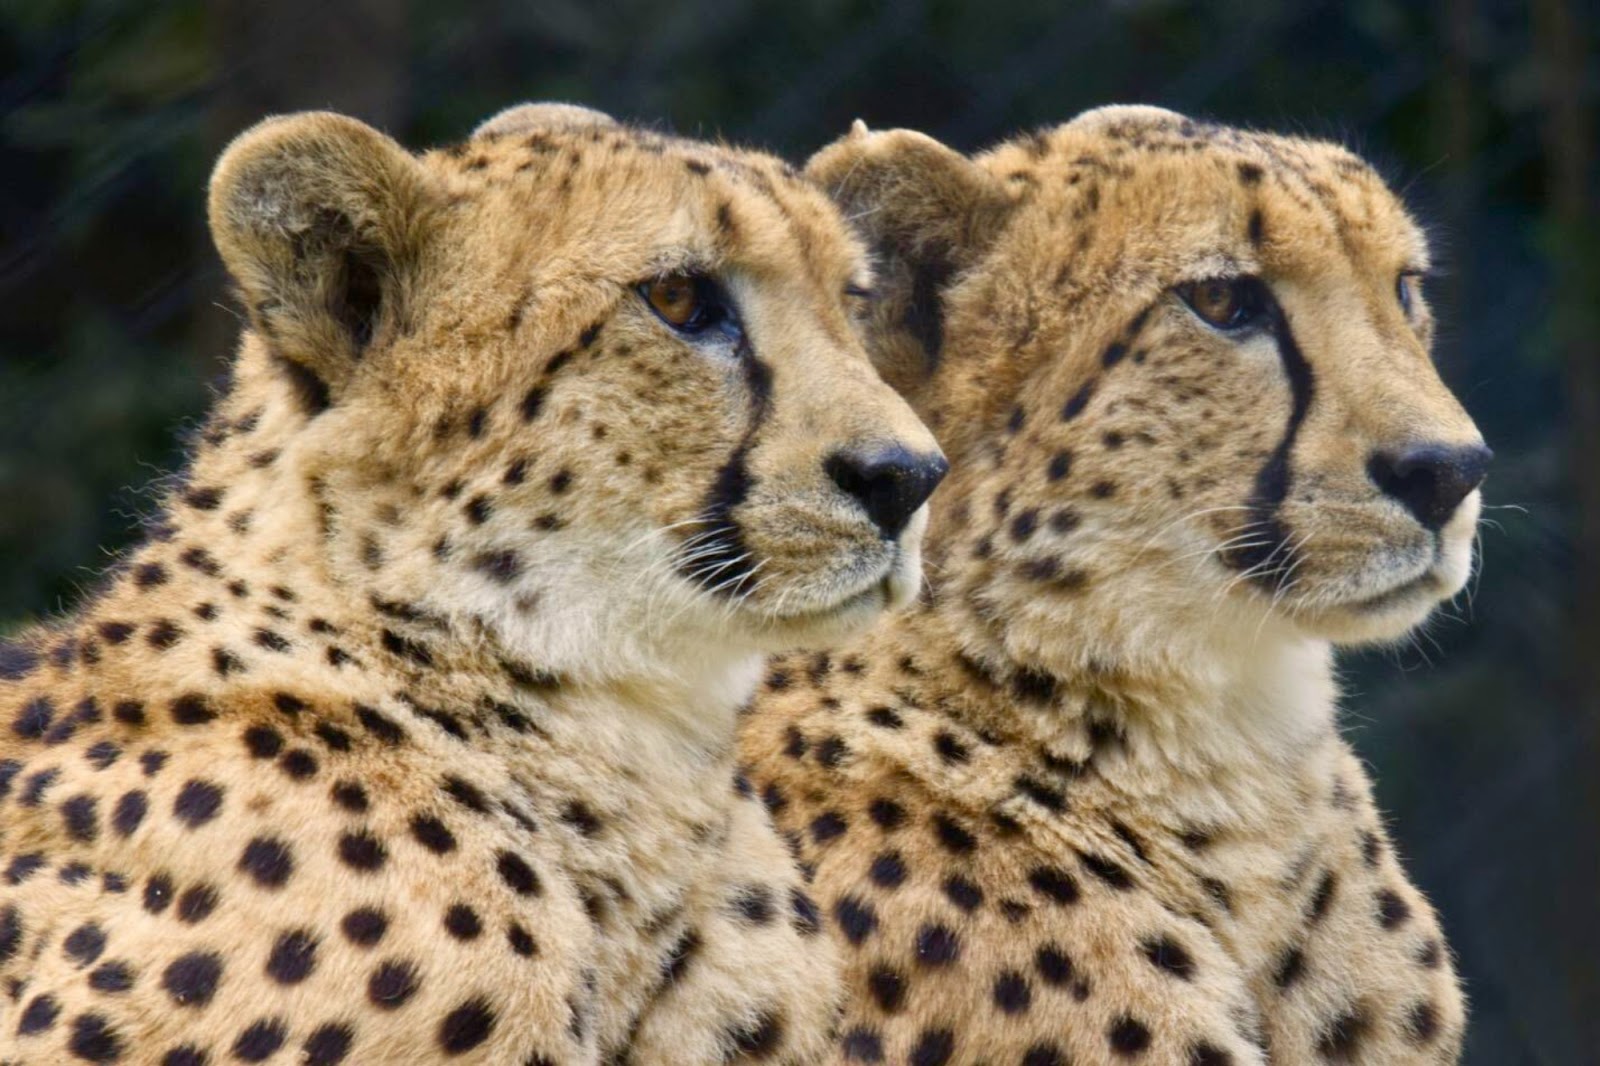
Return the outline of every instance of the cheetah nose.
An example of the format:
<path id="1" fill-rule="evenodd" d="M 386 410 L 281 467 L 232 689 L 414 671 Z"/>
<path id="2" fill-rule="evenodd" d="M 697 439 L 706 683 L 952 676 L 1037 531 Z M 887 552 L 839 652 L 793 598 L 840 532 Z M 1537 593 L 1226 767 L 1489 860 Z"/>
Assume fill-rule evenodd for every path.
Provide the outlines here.
<path id="1" fill-rule="evenodd" d="M 1396 450 L 1375 452 L 1368 461 L 1369 476 L 1384 493 L 1404 505 L 1426 529 L 1436 532 L 1449 520 L 1464 499 L 1483 482 L 1494 453 L 1482 444 L 1457 446 L 1423 442 Z"/>
<path id="2" fill-rule="evenodd" d="M 843 449 L 832 454 L 824 462 L 824 468 L 836 485 L 861 505 L 886 540 L 898 537 L 919 507 L 926 501 L 948 471 L 948 464 L 942 453 L 915 454 L 900 444 L 877 442 Z"/>

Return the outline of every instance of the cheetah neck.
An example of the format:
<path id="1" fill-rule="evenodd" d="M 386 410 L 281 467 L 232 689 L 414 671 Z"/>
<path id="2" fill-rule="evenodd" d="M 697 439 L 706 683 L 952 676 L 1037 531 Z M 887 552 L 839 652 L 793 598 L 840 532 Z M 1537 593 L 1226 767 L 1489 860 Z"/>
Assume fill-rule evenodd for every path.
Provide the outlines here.
<path id="1" fill-rule="evenodd" d="M 690 753 L 723 753 L 730 747 L 735 711 L 747 701 L 759 678 L 759 653 L 691 632 L 651 640 L 624 629 L 634 605 L 612 603 L 596 576 L 560 557 L 531 561 L 567 578 L 556 609 L 540 612 L 537 626 L 516 625 L 516 611 L 441 596 L 435 533 L 426 522 L 413 522 L 421 493 L 376 456 L 351 456 L 342 440 L 357 438 L 336 408 L 310 419 L 290 386 L 247 341 L 232 388 L 203 429 L 181 483 L 168 496 L 164 515 L 88 613 L 87 640 L 103 622 L 131 648 L 137 640 L 162 653 L 148 668 L 169 671 L 175 687 L 293 689 L 307 687 L 357 698 L 427 689 L 457 693 L 459 700 L 513 697 L 561 707 L 567 715 L 609 718 Z M 116 627 L 134 625 L 131 638 Z"/>
<path id="2" fill-rule="evenodd" d="M 953 703 L 974 725 L 1011 735 L 1021 734 L 1070 764 L 1094 767 L 1128 793 L 1155 794 L 1172 788 L 1176 777 L 1212 785 L 1230 777 L 1255 777 L 1271 766 L 1291 773 L 1308 752 L 1332 732 L 1337 698 L 1330 645 L 1260 621 L 1251 611 L 1209 607 L 1207 615 L 1186 617 L 1177 600 L 1154 589 L 1109 582 L 1063 603 L 1009 601 L 1003 590 L 940 595 L 929 611 L 904 619 L 906 645 L 937 648 L 959 677 L 963 695 Z"/>

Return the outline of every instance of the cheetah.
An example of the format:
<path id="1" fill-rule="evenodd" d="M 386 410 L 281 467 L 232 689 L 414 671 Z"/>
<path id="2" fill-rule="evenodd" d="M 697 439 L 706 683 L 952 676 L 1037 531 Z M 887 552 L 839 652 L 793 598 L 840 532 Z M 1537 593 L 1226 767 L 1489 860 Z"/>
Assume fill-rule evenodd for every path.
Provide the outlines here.
<path id="1" fill-rule="evenodd" d="M 841 639 L 916 594 L 926 499 L 946 467 L 931 433 L 877 376 L 853 326 L 870 279 L 865 250 L 824 194 L 776 158 L 640 130 L 569 105 L 524 105 L 490 120 L 461 145 L 417 156 L 357 120 L 320 112 L 271 119 L 241 135 L 220 158 L 209 187 L 211 232 L 249 317 L 231 371 L 149 536 L 80 612 L 0 644 L 0 1057 L 5 1063 L 462 1062 L 527 1064 L 801 1062 L 822 1053 L 838 999 L 837 957 L 787 850 L 734 763 L 734 720 L 775 648 Z"/>
<path id="2" fill-rule="evenodd" d="M 1331 648 L 1400 638 L 1467 580 L 1488 449 L 1429 361 L 1433 325 L 1420 283 L 1430 263 L 1424 236 L 1370 166 L 1339 146 L 1200 123 L 1160 109 L 1112 107 L 969 158 L 915 132 L 854 130 L 807 165 L 860 225 L 882 260 L 869 344 L 881 370 L 933 428 L 954 469 L 931 505 L 928 591 L 913 610 L 827 653 L 777 658 L 740 732 L 746 772 L 801 858 L 844 957 L 851 1000 L 834 1045 L 835 1062 L 1046 1066 L 1455 1062 L 1465 1008 L 1437 917 L 1401 868 L 1359 761 L 1338 732 Z"/>

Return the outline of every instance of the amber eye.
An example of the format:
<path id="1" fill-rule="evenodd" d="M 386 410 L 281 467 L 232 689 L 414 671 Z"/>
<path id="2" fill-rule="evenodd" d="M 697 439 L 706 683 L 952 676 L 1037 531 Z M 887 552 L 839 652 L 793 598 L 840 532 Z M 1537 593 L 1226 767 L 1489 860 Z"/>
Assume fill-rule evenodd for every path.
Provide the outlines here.
<path id="1" fill-rule="evenodd" d="M 1215 328 L 1229 331 L 1238 330 L 1255 323 L 1266 310 L 1268 299 L 1264 284 L 1256 277 L 1219 277 L 1178 285 L 1175 290 L 1196 315 Z"/>
<path id="2" fill-rule="evenodd" d="M 680 333 L 698 335 L 714 327 L 721 327 L 723 332 L 735 337 L 739 332 L 737 318 L 730 300 L 717 283 L 703 273 L 681 272 L 644 282 L 639 287 L 640 294 L 659 318 Z"/>

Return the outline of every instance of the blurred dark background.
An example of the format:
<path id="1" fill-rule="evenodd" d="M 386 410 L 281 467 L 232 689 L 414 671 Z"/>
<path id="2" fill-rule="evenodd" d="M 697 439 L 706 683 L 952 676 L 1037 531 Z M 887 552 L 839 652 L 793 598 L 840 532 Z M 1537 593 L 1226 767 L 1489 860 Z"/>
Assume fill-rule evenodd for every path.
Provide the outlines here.
<path id="1" fill-rule="evenodd" d="M 688 134 L 764 144 L 799 161 L 861 117 L 873 126 L 914 126 L 966 150 L 1105 102 L 1152 102 L 1223 121 L 1341 138 L 1379 163 L 1433 230 L 1444 269 L 1431 290 L 1443 327 L 1437 359 L 1500 455 L 1488 486 L 1481 581 L 1410 647 L 1347 659 L 1348 728 L 1371 764 L 1414 876 L 1441 907 L 1472 998 L 1471 1064 L 1600 1064 L 1600 319 L 1600 183 L 1596 179 L 1600 14 L 1593 0 L 1452 0 L 1287 4 L 1258 0 L 1097 2 L 895 0 L 878 6 L 844 0 L 482 3 L 282 0 L 7 0 L 0 8 L 0 632 L 72 607 L 110 557 L 137 536 L 148 481 L 180 462 L 182 435 L 199 417 L 238 328 L 204 226 L 204 186 L 212 160 L 230 135 L 269 112 L 324 106 L 358 115 L 416 148 L 460 138 L 489 113 L 521 99 L 569 99 Z"/>

